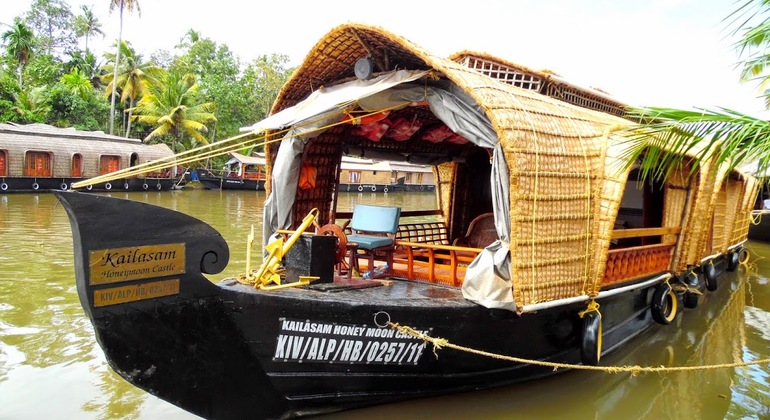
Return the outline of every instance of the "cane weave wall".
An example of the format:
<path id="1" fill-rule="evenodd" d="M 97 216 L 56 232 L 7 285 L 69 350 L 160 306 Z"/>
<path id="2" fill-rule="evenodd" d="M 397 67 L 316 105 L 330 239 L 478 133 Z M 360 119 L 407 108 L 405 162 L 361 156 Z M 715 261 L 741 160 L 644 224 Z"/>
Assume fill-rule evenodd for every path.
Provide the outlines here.
<path id="1" fill-rule="evenodd" d="M 755 200 L 759 191 L 760 186 L 757 178 L 747 177 L 742 177 L 743 185 L 742 195 L 739 204 L 739 209 L 736 215 L 730 245 L 737 244 L 747 240 L 748 231 L 751 220 L 751 212 L 753 209 Z"/>
<path id="2" fill-rule="evenodd" d="M 724 180 L 721 184 L 719 189 L 714 207 L 714 227 L 711 254 L 726 253 L 731 245 L 736 222 L 742 210 L 743 198 L 745 184 L 742 180 L 731 177 Z"/>
<path id="3" fill-rule="evenodd" d="M 448 162 L 434 167 L 434 178 L 436 179 L 436 183 L 438 206 L 442 213 L 442 220 L 447 224 L 452 206 L 453 194 L 453 187 L 456 168 L 456 163 Z"/>
<path id="4" fill-rule="evenodd" d="M 501 83 L 462 65 L 432 54 L 405 39 L 378 28 L 354 24 L 346 24 L 336 28 L 319 41 L 280 93 L 272 112 L 277 112 L 302 100 L 318 87 L 354 76 L 353 67 L 358 58 L 369 56 L 382 68 L 393 68 L 388 62 L 411 70 L 432 69 L 435 75 L 455 84 L 473 98 L 489 119 L 502 147 L 509 168 L 511 241 L 511 275 L 517 307 L 597 292 L 604 274 L 610 237 L 628 171 L 618 169 L 618 155 L 609 149 L 622 142 L 622 132 L 617 129 L 632 123 L 618 117 L 582 108 L 527 90 Z M 714 196 L 716 172 L 706 167 L 690 180 L 683 176 L 668 181 L 664 220 L 664 226 L 682 226 L 677 257 L 680 266 L 700 258 L 710 227 L 703 219 L 711 216 L 710 205 Z M 453 206 L 454 164 L 445 164 L 438 167 L 436 172 L 440 205 L 445 217 Z M 307 203 L 330 204 L 322 199 L 308 198 Z"/>

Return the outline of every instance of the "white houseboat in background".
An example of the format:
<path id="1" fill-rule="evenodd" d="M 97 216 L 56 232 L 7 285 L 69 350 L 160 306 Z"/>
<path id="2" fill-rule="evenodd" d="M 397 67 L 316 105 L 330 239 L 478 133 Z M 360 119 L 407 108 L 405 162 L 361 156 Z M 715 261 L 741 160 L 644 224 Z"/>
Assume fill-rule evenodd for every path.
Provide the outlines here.
<path id="1" fill-rule="evenodd" d="M 0 193 L 46 190 L 65 190 L 71 188 L 71 183 L 173 155 L 171 149 L 165 144 L 145 145 L 140 140 L 109 135 L 102 132 L 79 131 L 73 128 L 59 128 L 43 124 L 20 125 L 5 123 L 0 125 Z M 177 185 L 169 170 L 101 183 L 87 187 L 88 190 L 168 190 Z"/>
<path id="2" fill-rule="evenodd" d="M 379 161 L 342 156 L 339 178 L 339 192 L 378 192 L 413 191 L 433 191 L 435 187 L 434 175 L 431 166 L 417 165 L 406 162 L 386 161 Z"/>

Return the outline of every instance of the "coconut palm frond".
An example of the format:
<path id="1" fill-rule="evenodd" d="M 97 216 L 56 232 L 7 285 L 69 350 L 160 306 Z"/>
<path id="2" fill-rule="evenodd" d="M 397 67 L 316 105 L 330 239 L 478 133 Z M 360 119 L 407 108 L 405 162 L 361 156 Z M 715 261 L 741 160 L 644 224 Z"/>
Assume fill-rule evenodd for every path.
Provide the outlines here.
<path id="1" fill-rule="evenodd" d="M 629 115 L 642 121 L 641 125 L 628 127 L 628 141 L 632 142 L 628 149 L 626 158 L 633 162 L 639 159 L 641 176 L 645 178 L 661 179 L 682 166 L 686 160 L 694 160 L 695 163 L 713 159 L 717 165 L 727 164 L 730 170 L 751 165 L 757 165 L 757 173 L 762 174 L 767 171 L 770 156 L 770 122 L 736 111 L 724 108 L 716 110 L 683 110 L 664 108 L 639 108 L 630 110 Z"/>

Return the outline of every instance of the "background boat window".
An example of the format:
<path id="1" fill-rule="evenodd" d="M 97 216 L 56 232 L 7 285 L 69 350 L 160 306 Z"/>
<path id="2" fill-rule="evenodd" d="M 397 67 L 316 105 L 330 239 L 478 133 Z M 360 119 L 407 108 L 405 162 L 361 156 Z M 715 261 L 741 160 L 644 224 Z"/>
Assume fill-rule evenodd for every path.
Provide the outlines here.
<path id="1" fill-rule="evenodd" d="M 100 175 L 116 171 L 120 169 L 120 157 L 112 155 L 101 155 L 100 160 L 99 173 Z"/>
<path id="2" fill-rule="evenodd" d="M 25 156 L 24 176 L 37 177 L 48 177 L 52 176 L 51 154 L 47 152 L 35 151 L 27 151 Z"/>
<path id="3" fill-rule="evenodd" d="M 350 174 L 350 183 L 359 183 L 360 181 L 361 173 L 357 171 L 351 171 Z"/>
<path id="4" fill-rule="evenodd" d="M 4 150 L 0 150 L 0 176 L 7 176 L 7 152 Z"/>
<path id="5" fill-rule="evenodd" d="M 72 156 L 72 160 L 71 177 L 83 177 L 83 159 L 81 154 L 77 153 Z"/>
<path id="6" fill-rule="evenodd" d="M 135 152 L 130 155 L 130 164 L 129 162 L 130 167 L 136 166 L 138 162 L 138 156 Z"/>

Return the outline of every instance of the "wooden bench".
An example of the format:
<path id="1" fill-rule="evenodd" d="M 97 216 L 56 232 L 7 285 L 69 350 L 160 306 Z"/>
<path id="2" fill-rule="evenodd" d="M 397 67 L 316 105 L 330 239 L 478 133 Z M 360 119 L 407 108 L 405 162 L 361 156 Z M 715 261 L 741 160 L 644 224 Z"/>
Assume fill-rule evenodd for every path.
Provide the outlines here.
<path id="1" fill-rule="evenodd" d="M 436 222 L 427 222 L 400 224 L 396 233 L 396 240 L 408 242 L 423 243 L 438 245 L 448 245 L 449 243 L 446 224 L 441 220 Z"/>

